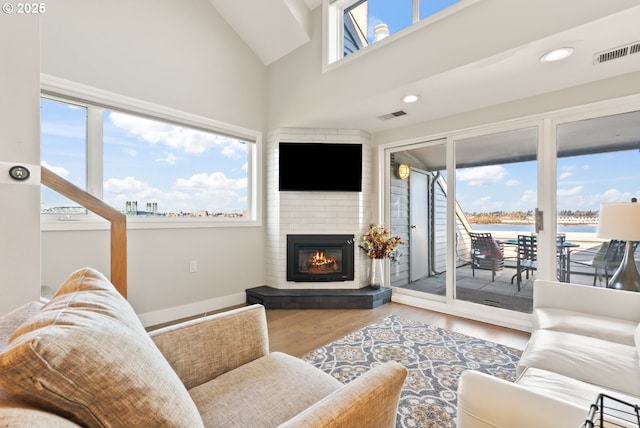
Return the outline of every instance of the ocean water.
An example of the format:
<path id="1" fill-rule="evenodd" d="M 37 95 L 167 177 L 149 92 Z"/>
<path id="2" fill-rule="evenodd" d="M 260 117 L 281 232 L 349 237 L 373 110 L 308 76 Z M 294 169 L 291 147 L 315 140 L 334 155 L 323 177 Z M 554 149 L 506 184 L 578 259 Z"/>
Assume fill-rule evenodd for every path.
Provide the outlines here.
<path id="1" fill-rule="evenodd" d="M 516 232 L 520 231 L 525 232 L 534 232 L 534 225 L 518 224 L 471 224 L 472 230 L 495 231 L 511 231 Z M 561 233 L 596 233 L 597 229 L 597 225 L 557 225 L 557 231 Z"/>

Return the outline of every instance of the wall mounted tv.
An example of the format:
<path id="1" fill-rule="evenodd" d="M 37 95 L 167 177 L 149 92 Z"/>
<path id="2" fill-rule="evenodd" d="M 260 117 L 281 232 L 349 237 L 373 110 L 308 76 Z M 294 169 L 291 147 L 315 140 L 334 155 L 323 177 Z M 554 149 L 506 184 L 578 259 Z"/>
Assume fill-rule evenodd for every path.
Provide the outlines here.
<path id="1" fill-rule="evenodd" d="M 360 192 L 362 188 L 362 144 L 279 142 L 279 191 L 333 191 Z"/>

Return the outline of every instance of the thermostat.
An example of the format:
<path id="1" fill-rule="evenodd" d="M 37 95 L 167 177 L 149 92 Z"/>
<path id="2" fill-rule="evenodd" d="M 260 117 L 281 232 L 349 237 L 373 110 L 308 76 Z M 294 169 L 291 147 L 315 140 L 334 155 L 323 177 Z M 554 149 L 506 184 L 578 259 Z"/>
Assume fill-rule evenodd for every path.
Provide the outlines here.
<path id="1" fill-rule="evenodd" d="M 17 165 L 19 166 L 14 166 L 9 169 L 9 173 L 10 177 L 14 179 L 14 180 L 23 181 L 29 178 L 30 174 L 30 171 L 26 167 Z"/>

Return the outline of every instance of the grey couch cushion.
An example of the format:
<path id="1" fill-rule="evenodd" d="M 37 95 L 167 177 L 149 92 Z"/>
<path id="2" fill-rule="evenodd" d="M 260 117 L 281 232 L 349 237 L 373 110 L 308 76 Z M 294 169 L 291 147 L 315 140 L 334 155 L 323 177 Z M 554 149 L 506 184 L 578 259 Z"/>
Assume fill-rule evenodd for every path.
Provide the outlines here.
<path id="1" fill-rule="evenodd" d="M 23 401 L 70 419 L 82 425 L 96 427 L 202 427 L 202 420 L 186 389 L 145 331 L 132 308 L 103 275 L 93 269 L 82 269 L 72 274 L 52 298 L 38 313 L 25 321 L 12 335 L 7 346 L 0 354 L 0 386 Z"/>

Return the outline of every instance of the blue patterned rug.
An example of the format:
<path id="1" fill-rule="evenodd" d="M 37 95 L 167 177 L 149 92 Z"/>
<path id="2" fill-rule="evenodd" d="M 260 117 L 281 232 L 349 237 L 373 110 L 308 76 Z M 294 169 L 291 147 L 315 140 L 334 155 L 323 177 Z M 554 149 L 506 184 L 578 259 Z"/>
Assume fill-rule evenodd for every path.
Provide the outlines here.
<path id="1" fill-rule="evenodd" d="M 403 364 L 409 372 L 402 391 L 398 411 L 396 428 L 456 428 L 457 379 L 464 370 L 473 369 L 512 381 L 515 379 L 515 367 L 521 355 L 520 350 L 391 315 L 307 354 L 303 359 L 345 383 L 349 382 L 376 365 L 389 360 L 394 360 Z"/>

